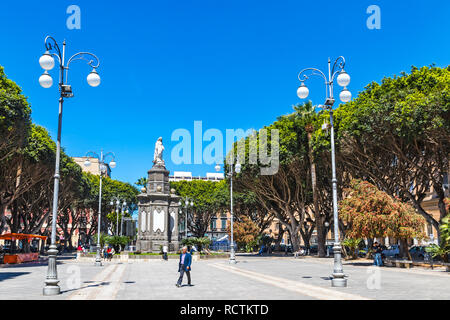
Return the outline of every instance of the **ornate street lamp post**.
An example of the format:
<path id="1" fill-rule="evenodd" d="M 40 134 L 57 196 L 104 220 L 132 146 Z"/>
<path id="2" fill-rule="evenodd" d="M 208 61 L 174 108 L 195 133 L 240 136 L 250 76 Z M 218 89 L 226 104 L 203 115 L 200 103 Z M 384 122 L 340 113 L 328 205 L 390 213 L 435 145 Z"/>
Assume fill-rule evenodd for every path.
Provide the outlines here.
<path id="1" fill-rule="evenodd" d="M 241 165 L 238 159 L 235 165 L 234 164 L 234 159 L 232 159 L 229 164 L 230 165 L 229 170 L 228 176 L 230 179 L 230 234 L 231 232 L 230 239 L 230 258 L 229 263 L 232 264 L 236 264 L 235 254 L 234 241 L 233 228 L 234 224 L 233 201 L 233 176 L 234 172 L 236 173 L 240 173 L 241 171 Z M 220 166 L 218 163 L 215 168 L 217 172 L 220 171 Z M 234 166 L 234 171 L 233 169 Z"/>
<path id="2" fill-rule="evenodd" d="M 114 153 L 110 152 L 104 155 L 102 149 L 99 157 L 95 152 L 90 151 L 86 155 L 87 158 L 83 165 L 87 167 L 91 166 L 90 157 L 98 158 L 99 162 L 99 169 L 100 173 L 99 182 L 99 203 L 97 229 L 97 244 L 95 265 L 102 266 L 101 260 L 100 249 L 101 220 L 102 200 L 102 177 L 107 174 L 107 164 L 111 168 L 115 168 L 116 166 L 115 158 Z M 109 164 L 105 163 L 105 158 L 109 156 L 113 157 Z"/>
<path id="3" fill-rule="evenodd" d="M 55 295 L 60 294 L 60 288 L 58 284 L 56 260 L 57 251 L 56 246 L 56 224 L 58 208 L 58 200 L 60 173 L 60 159 L 61 133 L 63 106 L 64 98 L 68 98 L 73 97 L 72 87 L 67 82 L 69 66 L 72 61 L 79 60 L 83 60 L 87 61 L 88 65 L 93 68 L 87 77 L 88 84 L 93 87 L 97 87 L 100 83 L 100 78 L 96 70 L 99 66 L 99 60 L 94 54 L 86 52 L 79 52 L 74 55 L 65 63 L 65 49 L 66 43 L 64 40 L 62 52 L 56 40 L 48 35 L 45 39 L 45 46 L 46 50 L 44 54 L 40 57 L 39 62 L 40 66 L 45 70 L 39 79 L 40 85 L 44 88 L 49 88 L 53 85 L 53 80 L 48 71 L 52 70 L 55 65 L 55 56 L 58 60 L 59 64 L 59 88 L 60 92 L 57 142 L 55 168 L 54 183 L 54 189 L 52 209 L 52 219 L 51 244 L 48 251 L 48 270 L 43 291 L 43 295 Z"/>
<path id="4" fill-rule="evenodd" d="M 326 100 L 323 108 L 329 109 L 330 115 L 331 143 L 332 173 L 332 187 L 333 207 L 334 229 L 335 242 L 333 247 L 334 259 L 334 268 L 332 276 L 332 287 L 347 287 L 347 280 L 343 271 L 341 256 L 342 251 L 339 236 L 337 189 L 337 184 L 335 158 L 334 124 L 333 119 L 333 107 L 335 100 L 333 96 L 333 88 L 334 80 L 337 75 L 337 84 L 343 88 L 339 96 L 341 101 L 345 103 L 350 101 L 352 96 L 350 92 L 347 88 L 350 82 L 350 76 L 344 71 L 345 61 L 344 57 L 341 56 L 335 60 L 333 66 L 331 66 L 331 60 L 328 58 L 328 78 L 321 70 L 314 68 L 306 68 L 299 73 L 298 78 L 300 80 L 301 84 L 297 91 L 298 96 L 301 100 L 307 98 L 309 94 L 309 89 L 305 86 L 304 82 L 308 79 L 310 75 L 316 75 L 320 76 L 325 80 L 326 92 Z"/>

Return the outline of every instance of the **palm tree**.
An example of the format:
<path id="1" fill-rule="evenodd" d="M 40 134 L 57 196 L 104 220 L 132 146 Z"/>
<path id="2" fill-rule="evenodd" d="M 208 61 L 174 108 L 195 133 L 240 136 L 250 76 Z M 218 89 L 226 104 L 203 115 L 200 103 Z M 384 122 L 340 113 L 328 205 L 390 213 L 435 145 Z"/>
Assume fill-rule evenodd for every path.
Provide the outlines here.
<path id="1" fill-rule="evenodd" d="M 323 220 L 320 210 L 318 202 L 316 169 L 314 156 L 312 148 L 312 135 L 314 131 L 314 127 L 313 123 L 317 117 L 317 113 L 316 113 L 315 109 L 310 100 L 302 105 L 298 105 L 294 107 L 306 130 L 308 139 L 308 154 L 310 162 L 310 166 L 312 186 L 313 200 L 314 208 L 315 226 L 317 231 L 318 243 L 318 253 L 319 257 L 325 257 L 325 238 Z"/>
<path id="2" fill-rule="evenodd" d="M 137 182 L 134 183 L 138 186 L 146 187 L 148 180 L 147 178 L 143 177 L 139 179 L 138 178 Z"/>

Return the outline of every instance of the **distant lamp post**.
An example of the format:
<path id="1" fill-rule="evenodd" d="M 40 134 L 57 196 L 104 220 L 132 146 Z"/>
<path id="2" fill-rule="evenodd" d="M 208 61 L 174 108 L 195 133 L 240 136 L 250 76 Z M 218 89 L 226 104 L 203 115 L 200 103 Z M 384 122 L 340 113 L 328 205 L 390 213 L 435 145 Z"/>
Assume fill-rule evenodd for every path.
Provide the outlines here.
<path id="1" fill-rule="evenodd" d="M 77 60 L 85 60 L 94 72 L 100 65 L 99 60 L 94 54 L 86 52 L 81 52 L 77 53 L 68 59 L 66 64 L 65 53 L 66 41 L 63 42 L 62 52 L 57 42 L 53 37 L 47 36 L 44 41 L 46 52 L 39 58 L 39 63 L 44 72 L 39 78 L 40 85 L 44 88 L 50 88 L 53 84 L 53 80 L 48 71 L 52 70 L 55 66 L 55 56 L 58 60 L 59 66 L 59 90 L 60 92 L 59 103 L 58 131 L 57 135 L 56 154 L 53 197 L 52 212 L 51 243 L 48 252 L 48 268 L 45 283 L 43 290 L 43 295 L 47 296 L 60 294 L 59 281 L 57 275 L 56 256 L 58 252 L 56 246 L 56 223 L 58 208 L 59 182 L 60 178 L 60 161 L 61 139 L 61 130 L 64 98 L 68 98 L 73 97 L 72 87 L 67 82 L 69 67 L 71 62 Z M 92 86 L 98 86 L 100 83 L 100 78 L 97 73 L 97 77 L 95 81 L 88 79 L 88 84 Z"/>
<path id="2" fill-rule="evenodd" d="M 192 209 L 194 207 L 194 203 L 192 199 L 190 199 L 186 196 L 184 200 L 185 210 L 185 237 L 187 240 L 188 224 L 188 209 L 189 205 Z M 180 207 L 183 205 L 181 201 L 178 202 L 180 203 L 178 203 Z"/>
<path id="3" fill-rule="evenodd" d="M 123 236 L 123 221 L 125 210 L 125 209 L 127 205 L 126 201 L 124 201 L 122 205 L 121 216 L 120 231 L 120 235 Z"/>
<path id="4" fill-rule="evenodd" d="M 234 243 L 233 227 L 234 223 L 233 202 L 233 176 L 234 172 L 239 173 L 241 172 L 241 165 L 238 159 L 235 165 L 234 164 L 234 160 L 233 158 L 230 162 L 228 177 L 230 177 L 230 234 L 231 232 L 230 239 L 230 258 L 229 263 L 232 264 L 236 264 L 235 252 Z M 215 167 L 216 171 L 219 172 L 221 168 L 221 167 L 218 163 Z M 233 170 L 233 165 L 234 167 L 234 171 Z"/>
<path id="5" fill-rule="evenodd" d="M 103 154 L 103 150 L 101 150 L 100 156 L 94 152 L 90 151 L 86 155 L 86 159 L 84 163 L 84 167 L 91 167 L 90 157 L 98 159 L 100 176 L 99 177 L 99 202 L 98 207 L 99 207 L 98 211 L 97 244 L 95 264 L 97 266 L 102 266 L 100 251 L 100 245 L 101 223 L 102 197 L 102 177 L 107 174 L 107 162 L 105 162 L 105 158 L 110 157 L 113 159 L 109 163 L 109 168 L 115 168 L 116 166 L 115 157 L 114 153 L 110 152 L 106 154 Z"/>
<path id="6" fill-rule="evenodd" d="M 333 248 L 334 256 L 334 268 L 332 278 L 332 287 L 347 287 L 347 282 L 343 269 L 341 255 L 342 250 L 339 237 L 338 209 L 337 196 L 337 184 L 335 158 L 334 124 L 333 121 L 333 107 L 335 100 L 333 94 L 333 88 L 335 77 L 339 86 L 343 87 L 339 96 L 341 101 L 345 103 L 351 101 L 352 96 L 347 87 L 350 83 L 351 78 L 348 73 L 344 71 L 345 61 L 344 57 L 341 56 L 335 60 L 333 66 L 331 66 L 331 60 L 328 58 L 328 78 L 321 70 L 314 68 L 306 68 L 299 73 L 298 78 L 301 83 L 297 91 L 297 95 L 301 99 L 307 98 L 309 94 L 309 89 L 305 86 L 305 81 L 308 80 L 310 75 L 316 75 L 320 76 L 325 80 L 326 92 L 326 100 L 323 108 L 329 109 L 330 115 L 331 143 L 332 171 L 333 211 L 335 240 Z M 327 129 L 328 124 L 321 129 Z"/>
<path id="7" fill-rule="evenodd" d="M 116 220 L 115 235 L 118 236 L 119 236 L 119 227 L 122 223 L 123 219 L 123 215 L 127 204 L 126 200 L 122 200 L 117 196 L 116 196 L 111 199 L 110 204 L 112 207 L 116 206 L 115 210 L 116 216 Z M 119 215 L 121 215 L 122 216 L 120 224 L 119 223 Z"/>

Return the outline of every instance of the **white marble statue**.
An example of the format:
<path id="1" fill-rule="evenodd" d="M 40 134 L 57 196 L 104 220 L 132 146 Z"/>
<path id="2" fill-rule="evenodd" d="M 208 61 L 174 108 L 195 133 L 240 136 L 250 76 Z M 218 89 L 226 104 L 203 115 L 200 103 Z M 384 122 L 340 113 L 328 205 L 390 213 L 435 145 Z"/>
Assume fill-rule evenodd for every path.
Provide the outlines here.
<path id="1" fill-rule="evenodd" d="M 164 147 L 162 141 L 162 137 L 159 137 L 155 145 L 154 156 L 154 158 L 153 163 L 156 165 L 164 165 L 163 155 Z"/>

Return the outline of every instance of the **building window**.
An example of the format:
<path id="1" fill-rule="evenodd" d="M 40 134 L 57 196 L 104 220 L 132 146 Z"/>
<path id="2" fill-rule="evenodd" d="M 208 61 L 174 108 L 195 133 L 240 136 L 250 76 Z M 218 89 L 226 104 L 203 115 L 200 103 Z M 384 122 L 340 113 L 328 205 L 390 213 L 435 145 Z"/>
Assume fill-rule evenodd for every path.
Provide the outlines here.
<path id="1" fill-rule="evenodd" d="M 227 219 L 221 219 L 221 222 L 222 230 L 226 230 L 227 226 Z"/>
<path id="2" fill-rule="evenodd" d="M 214 217 L 211 221 L 210 227 L 212 231 L 216 229 L 216 220 Z"/>

